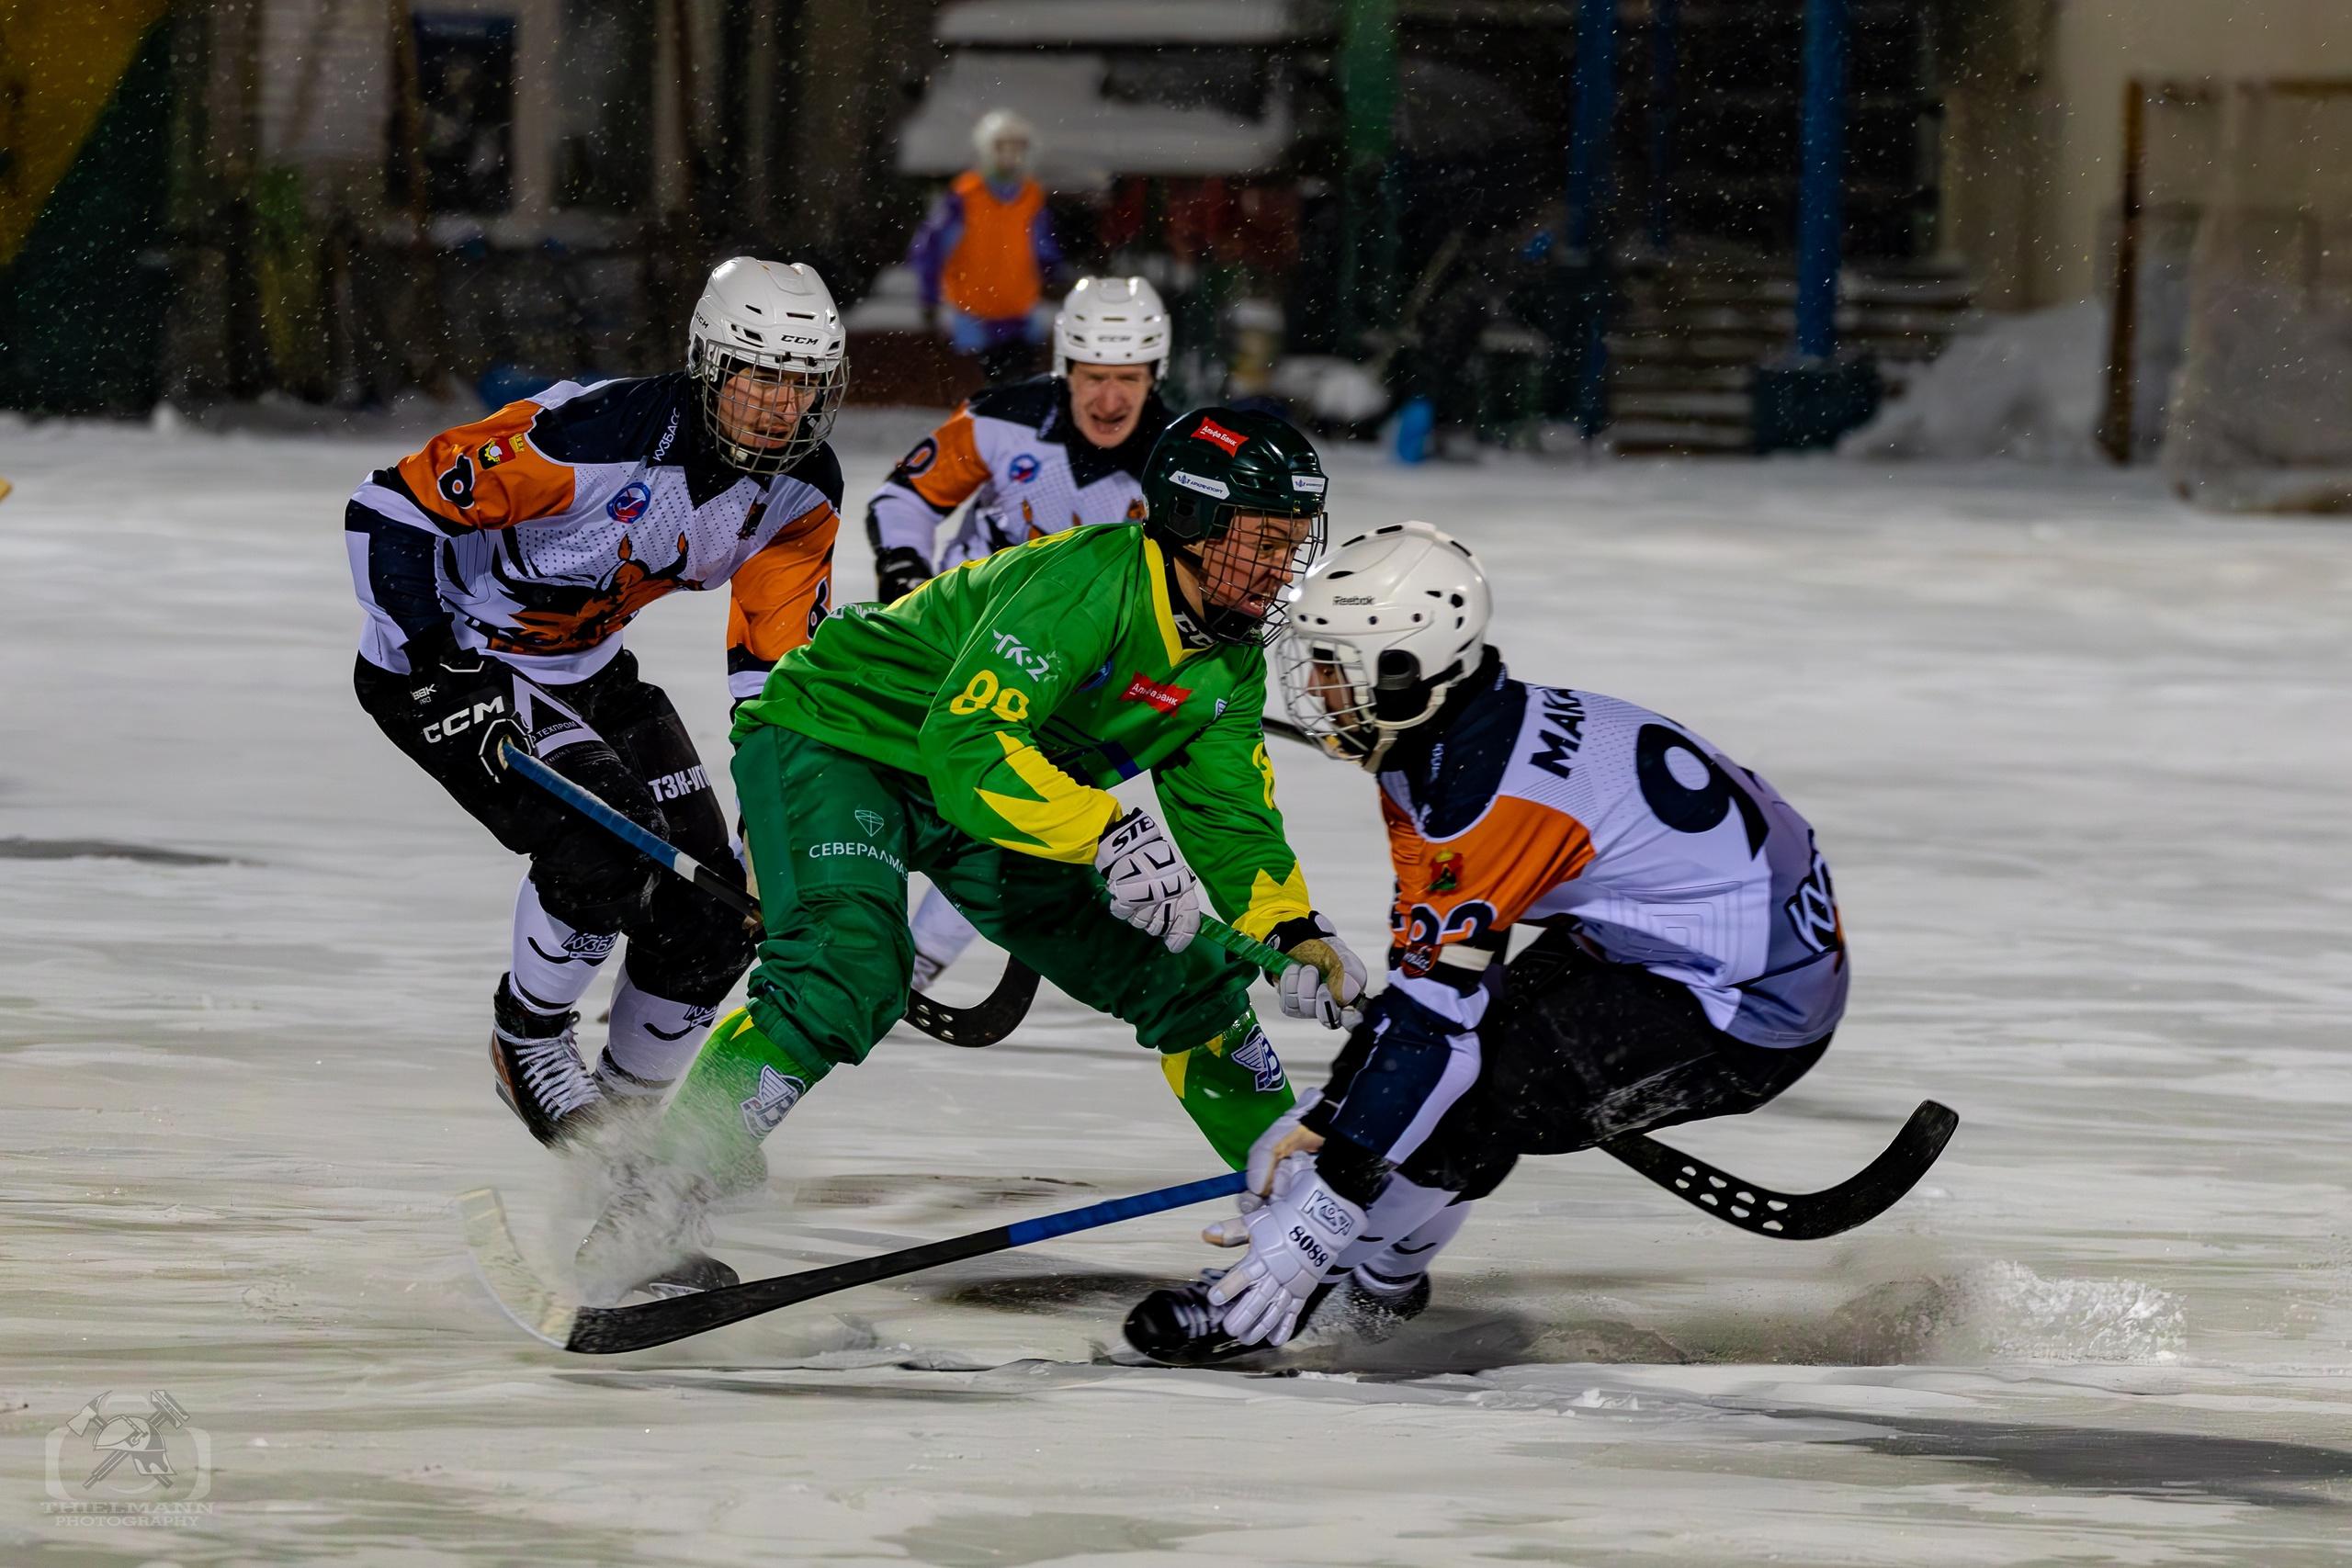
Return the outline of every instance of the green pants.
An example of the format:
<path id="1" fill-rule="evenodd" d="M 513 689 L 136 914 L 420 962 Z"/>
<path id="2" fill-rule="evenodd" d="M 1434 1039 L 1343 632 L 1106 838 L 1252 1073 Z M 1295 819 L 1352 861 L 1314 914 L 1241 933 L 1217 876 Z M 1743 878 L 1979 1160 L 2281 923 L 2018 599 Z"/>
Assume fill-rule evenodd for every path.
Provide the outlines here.
<path id="1" fill-rule="evenodd" d="M 1127 1021 L 1140 1044 L 1161 1054 L 1168 1081 L 1217 1153 L 1238 1168 L 1257 1135 L 1293 1104 L 1293 1091 L 1247 1000 L 1255 968 L 1204 941 L 1178 953 L 1110 914 L 1094 868 L 1048 861 L 976 840 L 941 818 L 922 780 L 778 727 L 764 727 L 744 739 L 732 765 L 766 926 L 749 986 L 748 1017 L 721 1023 L 698 1055 L 664 1123 L 671 1153 L 723 1172 L 751 1162 L 758 1142 L 836 1064 L 861 1062 L 905 1010 L 913 953 L 906 901 L 909 874 L 922 871 L 989 937 L 1073 998 Z"/>

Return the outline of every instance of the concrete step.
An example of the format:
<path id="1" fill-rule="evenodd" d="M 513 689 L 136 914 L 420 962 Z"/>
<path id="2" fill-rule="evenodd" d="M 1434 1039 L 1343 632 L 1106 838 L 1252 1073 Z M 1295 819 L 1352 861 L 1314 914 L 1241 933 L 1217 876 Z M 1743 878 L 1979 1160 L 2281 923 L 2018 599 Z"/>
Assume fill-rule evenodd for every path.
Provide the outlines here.
<path id="1" fill-rule="evenodd" d="M 1620 384 L 1611 386 L 1611 405 L 1612 414 L 1625 420 L 1677 419 L 1711 425 L 1732 422 L 1745 428 L 1752 415 L 1752 397 L 1747 390 L 1715 391 L 1626 388 Z"/>
<path id="2" fill-rule="evenodd" d="M 1607 434 L 1620 455 L 1730 455 L 1753 450 L 1753 434 L 1745 426 L 1714 425 L 1671 420 L 1631 419 L 1614 421 Z"/>
<path id="3" fill-rule="evenodd" d="M 1621 391 L 1653 389 L 1745 392 L 1752 382 L 1752 366 L 1705 367 L 1657 362 L 1645 357 L 1627 357 L 1612 365 L 1612 388 Z"/>

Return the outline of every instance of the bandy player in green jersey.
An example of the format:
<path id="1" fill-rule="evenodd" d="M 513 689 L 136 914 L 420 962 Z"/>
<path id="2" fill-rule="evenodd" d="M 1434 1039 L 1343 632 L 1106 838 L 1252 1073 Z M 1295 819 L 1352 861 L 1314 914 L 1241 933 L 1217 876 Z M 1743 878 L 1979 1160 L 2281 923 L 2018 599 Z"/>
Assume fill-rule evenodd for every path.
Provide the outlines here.
<path id="1" fill-rule="evenodd" d="M 1261 719 L 1266 683 L 1265 645 L 1281 629 L 1285 590 L 1321 547 L 1326 479 L 1311 443 L 1277 417 L 1216 408 L 1182 415 L 1160 435 L 1145 467 L 1146 523 L 1056 533 L 937 576 L 892 605 L 850 605 L 785 658 L 737 716 L 734 775 L 765 918 L 747 1006 L 714 1028 L 661 1124 L 662 1177 L 623 1197 L 590 1241 L 589 1274 L 601 1237 L 678 1238 L 682 1207 L 763 1179 L 759 1144 L 836 1065 L 859 1063 L 903 1011 L 913 957 L 906 906 L 908 876 L 922 872 L 988 936 L 1071 997 L 1130 1023 L 1212 1146 L 1234 1167 L 1295 1096 L 1246 997 L 1256 969 L 1196 936 L 1202 905 L 1303 962 L 1283 976 L 1283 1010 L 1337 1028 L 1354 1021 L 1364 967 L 1313 908 L 1278 812 Z M 730 1272 L 662 1240 L 668 1289 L 725 1283 Z M 1169 820 L 1124 806 L 1108 788 L 1148 772 Z"/>

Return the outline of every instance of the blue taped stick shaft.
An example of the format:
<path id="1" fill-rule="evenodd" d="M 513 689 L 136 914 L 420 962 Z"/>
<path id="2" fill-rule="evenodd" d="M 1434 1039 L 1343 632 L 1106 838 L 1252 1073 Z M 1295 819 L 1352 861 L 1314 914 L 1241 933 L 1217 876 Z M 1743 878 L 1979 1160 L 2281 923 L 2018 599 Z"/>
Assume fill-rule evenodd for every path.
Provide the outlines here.
<path id="1" fill-rule="evenodd" d="M 1118 1199 L 1012 1224 L 1005 1229 L 1011 1247 L 1022 1247 L 1054 1237 L 1238 1193 L 1244 1190 L 1246 1179 L 1241 1172 L 1231 1173 Z"/>
<path id="2" fill-rule="evenodd" d="M 684 853 L 612 807 L 595 795 L 571 781 L 538 758 L 507 741 L 501 740 L 500 751 L 503 763 L 663 865 L 674 867 Z"/>
<path id="3" fill-rule="evenodd" d="M 759 904 L 742 887 L 642 827 L 530 753 L 508 741 L 501 740 L 499 753 L 502 763 L 622 840 L 657 863 L 688 879 L 729 905 L 755 917 L 760 913 Z"/>

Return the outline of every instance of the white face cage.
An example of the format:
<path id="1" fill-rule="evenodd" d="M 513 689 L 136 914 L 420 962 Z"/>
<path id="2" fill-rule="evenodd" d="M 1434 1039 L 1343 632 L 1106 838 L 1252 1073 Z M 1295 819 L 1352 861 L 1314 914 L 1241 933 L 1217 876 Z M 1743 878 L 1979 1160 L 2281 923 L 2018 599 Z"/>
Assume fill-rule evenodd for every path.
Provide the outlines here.
<path id="1" fill-rule="evenodd" d="M 845 355 L 828 367 L 797 368 L 788 360 L 771 363 L 731 352 L 718 344 L 697 340 L 692 346 L 688 368 L 696 385 L 705 425 L 723 460 L 740 471 L 758 477 L 790 469 L 829 437 L 844 398 L 849 367 Z M 796 425 L 787 433 L 765 428 L 781 406 L 787 406 L 786 387 L 800 389 L 808 395 Z"/>
<path id="2" fill-rule="evenodd" d="M 1374 719 L 1374 680 L 1362 651 L 1349 643 L 1292 632 L 1283 637 L 1277 654 L 1277 673 L 1290 721 L 1333 756 L 1359 761 L 1375 755 L 1388 739 Z"/>

